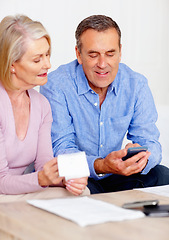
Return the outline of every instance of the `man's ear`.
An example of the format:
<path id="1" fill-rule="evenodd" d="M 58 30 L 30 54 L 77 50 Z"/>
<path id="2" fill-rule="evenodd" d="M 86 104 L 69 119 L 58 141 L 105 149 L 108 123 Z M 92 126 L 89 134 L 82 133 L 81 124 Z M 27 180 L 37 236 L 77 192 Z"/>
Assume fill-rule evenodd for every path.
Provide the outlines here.
<path id="1" fill-rule="evenodd" d="M 80 51 L 79 51 L 77 46 L 75 46 L 76 56 L 79 64 L 82 64 L 81 54 Z"/>

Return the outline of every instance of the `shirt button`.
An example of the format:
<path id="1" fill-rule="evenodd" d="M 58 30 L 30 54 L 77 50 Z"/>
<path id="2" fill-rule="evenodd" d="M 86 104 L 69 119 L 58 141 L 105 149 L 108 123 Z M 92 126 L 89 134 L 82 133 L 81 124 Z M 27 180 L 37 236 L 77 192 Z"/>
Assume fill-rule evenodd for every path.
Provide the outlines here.
<path id="1" fill-rule="evenodd" d="M 94 93 L 93 89 L 91 92 L 92 93 Z"/>
<path id="2" fill-rule="evenodd" d="M 94 102 L 94 106 L 97 106 L 99 104 L 95 103 Z"/>
<path id="3" fill-rule="evenodd" d="M 103 124 L 103 122 L 100 122 L 100 126 L 104 125 Z"/>
<path id="4" fill-rule="evenodd" d="M 103 146 L 101 143 L 100 147 L 102 148 Z"/>

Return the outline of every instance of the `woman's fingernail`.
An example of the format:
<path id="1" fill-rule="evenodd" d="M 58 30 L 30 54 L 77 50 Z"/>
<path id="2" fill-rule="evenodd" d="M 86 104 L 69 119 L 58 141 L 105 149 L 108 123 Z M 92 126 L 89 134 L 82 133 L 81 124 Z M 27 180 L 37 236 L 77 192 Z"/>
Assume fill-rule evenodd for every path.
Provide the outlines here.
<path id="1" fill-rule="evenodd" d="M 66 182 L 70 183 L 73 183 L 74 181 L 75 180 L 71 179 Z"/>

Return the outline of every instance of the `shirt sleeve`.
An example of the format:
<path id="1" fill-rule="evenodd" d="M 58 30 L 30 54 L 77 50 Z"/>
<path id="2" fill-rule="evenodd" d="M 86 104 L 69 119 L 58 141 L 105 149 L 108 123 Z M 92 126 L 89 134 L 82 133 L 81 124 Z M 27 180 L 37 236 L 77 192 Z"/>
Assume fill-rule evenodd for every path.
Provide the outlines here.
<path id="1" fill-rule="evenodd" d="M 53 154 L 51 138 L 51 132 L 52 118 L 52 114 L 50 105 L 46 98 L 45 99 L 43 95 L 42 97 L 44 98 L 40 101 L 41 103 L 41 110 L 42 108 L 41 118 L 42 120 L 40 125 L 38 137 L 37 154 L 35 162 L 35 171 L 43 170 L 42 169 L 44 165 L 44 164 L 53 158 Z"/>
<path id="2" fill-rule="evenodd" d="M 41 87 L 41 93 L 45 96 L 46 96 L 50 103 L 52 110 L 53 119 L 52 128 L 52 135 L 51 133 L 52 139 L 52 144 L 54 155 L 62 154 L 66 152 L 77 152 L 78 148 L 75 143 L 75 137 L 74 139 L 75 131 L 74 127 L 67 105 L 66 100 L 62 91 L 55 90 L 55 91 L 52 90 L 46 86 L 45 85 L 42 89 Z"/>
<path id="3" fill-rule="evenodd" d="M 10 170 L 8 165 L 8 161 L 6 156 L 5 147 L 5 140 L 2 132 L 1 125 L 1 121 L 0 124 L 0 153 L 1 151 L 0 160 L 0 193 L 3 194 L 21 194 L 39 191 L 39 190 L 44 189 L 39 185 L 38 180 L 38 170 L 41 170 L 45 162 L 51 160 L 49 159 L 53 156 L 51 144 L 51 135 L 50 137 L 51 130 L 52 116 L 49 103 L 47 101 L 40 103 L 43 105 L 42 110 L 41 116 L 42 118 L 41 124 L 39 129 L 39 133 L 37 151 L 37 156 L 35 162 L 35 168 L 36 172 L 31 173 L 23 175 L 19 174 L 13 174 Z M 34 161 L 34 159 L 31 160 Z"/>
<path id="4" fill-rule="evenodd" d="M 20 194 L 37 191 L 40 190 L 41 187 L 39 186 L 38 181 L 37 172 L 31 173 L 32 174 L 20 175 L 15 175 L 11 174 L 9 170 L 8 163 L 6 156 L 4 140 L 4 138 L 0 127 L 0 150 L 1 154 L 0 161 L 0 194 Z"/>
<path id="5" fill-rule="evenodd" d="M 128 130 L 127 138 L 133 142 L 133 143 L 137 143 L 141 145 L 142 146 L 147 146 L 149 152 L 150 150 L 151 154 L 149 158 L 148 163 L 145 168 L 142 172 L 142 174 L 146 174 L 154 167 L 161 162 L 162 156 L 161 146 L 158 140 L 159 138 L 159 131 L 156 126 L 156 123 L 158 115 L 156 109 L 152 94 L 149 87 L 146 79 L 144 77 L 144 81 L 142 81 L 138 88 L 137 95 L 135 103 L 134 113 Z"/>

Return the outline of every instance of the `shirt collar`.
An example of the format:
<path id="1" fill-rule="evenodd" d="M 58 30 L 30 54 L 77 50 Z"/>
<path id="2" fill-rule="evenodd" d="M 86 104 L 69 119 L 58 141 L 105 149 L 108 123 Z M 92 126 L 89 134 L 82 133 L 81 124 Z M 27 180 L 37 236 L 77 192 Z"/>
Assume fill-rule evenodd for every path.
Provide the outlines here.
<path id="1" fill-rule="evenodd" d="M 121 82 L 121 74 L 120 65 L 119 63 L 119 68 L 116 76 L 113 82 L 109 85 L 108 90 L 108 94 L 110 92 L 114 92 L 114 93 L 117 97 L 120 88 Z"/>
<path id="2" fill-rule="evenodd" d="M 109 86 L 108 88 L 108 92 L 113 92 L 114 90 L 114 94 L 117 95 L 118 94 L 119 86 L 120 83 L 119 82 L 120 80 L 118 72 L 114 80 Z"/>
<path id="3" fill-rule="evenodd" d="M 91 90 L 90 85 L 89 87 L 88 81 L 86 77 L 81 64 L 80 63 L 77 67 L 77 73 L 76 82 L 78 89 L 78 93 L 79 95 L 84 94 Z"/>

